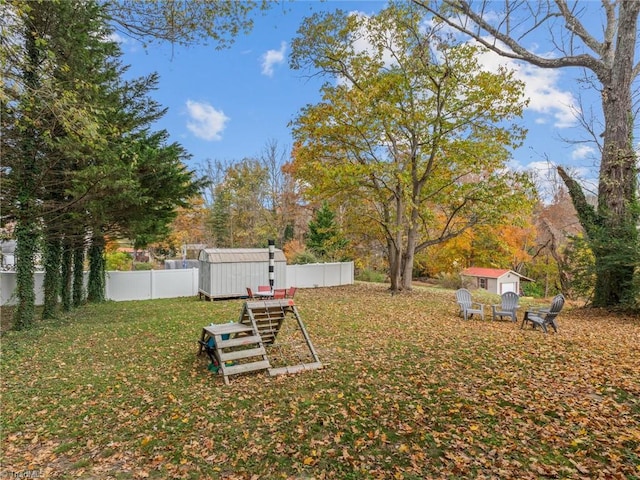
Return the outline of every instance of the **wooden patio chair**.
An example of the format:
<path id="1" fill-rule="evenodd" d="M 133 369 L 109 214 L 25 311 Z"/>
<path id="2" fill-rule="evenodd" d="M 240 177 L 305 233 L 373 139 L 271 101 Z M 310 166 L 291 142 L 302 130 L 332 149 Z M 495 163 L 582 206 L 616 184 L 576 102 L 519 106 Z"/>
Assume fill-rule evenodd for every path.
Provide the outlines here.
<path id="1" fill-rule="evenodd" d="M 530 310 L 526 311 L 520 328 L 523 328 L 527 322 L 531 323 L 534 330 L 536 326 L 540 326 L 543 332 L 547 334 L 547 327 L 551 326 L 557 334 L 558 331 L 556 319 L 563 307 L 565 302 L 565 298 L 562 294 L 558 294 L 553 299 L 549 308 L 544 308 L 536 310 Z"/>
<path id="2" fill-rule="evenodd" d="M 471 318 L 474 314 L 478 314 L 484 320 L 484 304 L 477 302 L 472 301 L 472 297 L 470 291 L 463 288 L 456 291 L 456 296 L 457 302 L 460 306 L 460 310 L 459 315 L 463 317 L 465 321 Z"/>
<path id="3" fill-rule="evenodd" d="M 517 322 L 517 317 L 516 313 L 519 306 L 519 295 L 514 292 L 506 292 L 501 295 L 501 303 L 492 305 L 492 319 L 495 320 L 499 318 L 508 317 L 514 322 Z"/>

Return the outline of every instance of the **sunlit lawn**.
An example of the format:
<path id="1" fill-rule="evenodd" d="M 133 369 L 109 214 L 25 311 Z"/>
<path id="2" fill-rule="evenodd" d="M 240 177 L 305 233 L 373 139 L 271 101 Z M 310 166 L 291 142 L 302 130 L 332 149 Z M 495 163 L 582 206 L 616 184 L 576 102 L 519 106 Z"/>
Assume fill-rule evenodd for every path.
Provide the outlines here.
<path id="1" fill-rule="evenodd" d="M 509 322 L 458 318 L 453 291 L 417 286 L 411 294 L 391 296 L 384 285 L 361 284 L 338 288 L 299 290 L 295 300 L 324 369 L 271 378 L 262 373 L 233 377 L 229 386 L 207 369 L 208 357 L 195 355 L 202 325 L 238 319 L 242 300 L 208 302 L 192 298 L 89 305 L 66 317 L 26 332 L 8 332 L 2 336 L 2 455 L 1 480 L 27 474 L 50 478 L 217 478 L 414 479 L 437 478 L 580 478 L 627 479 L 640 478 L 640 320 L 625 315 L 603 316 L 603 312 L 566 307 L 559 318 L 560 334 L 545 334 Z"/>

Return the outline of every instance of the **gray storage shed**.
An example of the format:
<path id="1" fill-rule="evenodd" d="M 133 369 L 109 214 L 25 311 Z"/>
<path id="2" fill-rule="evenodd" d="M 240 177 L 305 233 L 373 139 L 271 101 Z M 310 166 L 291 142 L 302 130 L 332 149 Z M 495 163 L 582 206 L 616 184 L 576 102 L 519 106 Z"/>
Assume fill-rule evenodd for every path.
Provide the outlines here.
<path id="1" fill-rule="evenodd" d="M 199 295 L 211 299 L 221 298 L 242 297 L 247 295 L 246 287 L 257 290 L 258 285 L 269 285 L 269 248 L 254 248 L 220 249 L 212 248 L 201 250 L 199 254 Z M 274 288 L 287 288 L 286 277 L 286 258 L 281 249 L 274 249 Z"/>

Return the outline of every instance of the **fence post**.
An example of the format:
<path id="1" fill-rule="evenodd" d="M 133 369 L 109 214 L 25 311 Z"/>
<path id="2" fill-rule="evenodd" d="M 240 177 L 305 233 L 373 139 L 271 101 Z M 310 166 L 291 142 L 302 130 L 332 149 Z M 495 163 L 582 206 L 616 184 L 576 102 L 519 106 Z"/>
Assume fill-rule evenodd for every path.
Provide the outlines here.
<path id="1" fill-rule="evenodd" d="M 192 268 L 192 287 L 191 292 L 192 290 L 192 295 L 196 295 L 198 294 L 199 284 L 199 269 L 195 268 Z"/>

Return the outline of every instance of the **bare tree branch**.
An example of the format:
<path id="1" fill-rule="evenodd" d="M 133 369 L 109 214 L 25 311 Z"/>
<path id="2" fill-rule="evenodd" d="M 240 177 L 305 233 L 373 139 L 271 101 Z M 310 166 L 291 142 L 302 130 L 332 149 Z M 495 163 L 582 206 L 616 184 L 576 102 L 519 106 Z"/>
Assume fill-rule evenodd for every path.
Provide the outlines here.
<path id="1" fill-rule="evenodd" d="M 587 54 L 568 55 L 554 58 L 545 57 L 535 54 L 521 44 L 522 35 L 517 39 L 511 34 L 512 26 L 508 26 L 503 32 L 499 27 L 504 24 L 509 25 L 503 22 L 496 27 L 485 19 L 484 10 L 486 3 L 482 5 L 480 12 L 475 12 L 470 1 L 443 0 L 442 4 L 450 8 L 440 10 L 430 2 L 426 0 L 413 0 L 413 2 L 421 6 L 445 23 L 470 36 L 487 48 L 507 58 L 522 60 L 542 68 L 579 67 L 589 68 L 599 76 L 606 73 L 602 60 Z M 559 7 L 558 11 L 553 10 L 550 3 L 546 3 L 547 7 L 540 18 L 534 18 L 534 24 L 525 32 L 528 33 L 537 29 L 547 22 L 556 17 L 563 16 L 569 25 L 569 18 L 572 26 L 570 30 L 577 35 L 584 35 L 583 41 L 591 48 L 596 47 L 596 54 L 600 52 L 604 47 L 587 34 L 582 24 L 571 12 L 567 7 L 564 11 Z M 512 17 L 517 9 L 522 3 L 507 2 L 509 10 L 507 17 Z M 451 10 L 459 12 L 458 16 L 449 16 Z M 564 0 L 557 0 L 557 4 L 566 5 Z M 488 32 L 489 36 L 483 36 L 482 31 Z"/>

